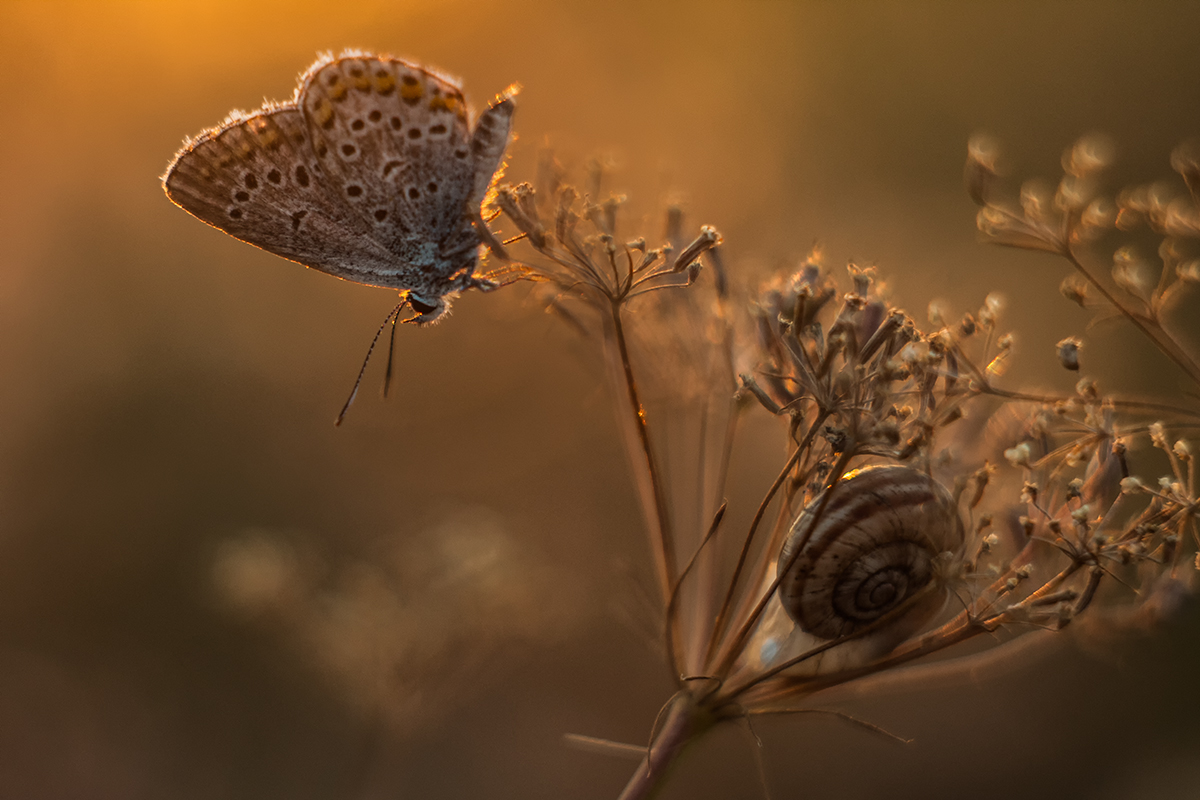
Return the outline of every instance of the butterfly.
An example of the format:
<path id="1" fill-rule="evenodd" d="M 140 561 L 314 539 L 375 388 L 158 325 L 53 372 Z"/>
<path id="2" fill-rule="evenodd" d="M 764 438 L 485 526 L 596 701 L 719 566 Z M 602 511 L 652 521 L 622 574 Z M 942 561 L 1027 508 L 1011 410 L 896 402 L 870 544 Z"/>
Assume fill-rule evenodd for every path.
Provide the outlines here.
<path id="1" fill-rule="evenodd" d="M 476 273 L 482 244 L 503 257 L 503 248 L 481 219 L 481 207 L 499 172 L 509 140 L 516 85 L 501 95 L 472 123 L 459 81 L 433 69 L 383 55 L 349 51 L 337 57 L 324 56 L 303 74 L 292 101 L 268 104 L 254 113 L 233 112 L 219 125 L 186 142 L 162 179 L 168 198 L 197 218 L 247 243 L 334 276 L 367 285 L 398 289 L 402 295 L 395 317 L 406 304 L 416 315 L 407 321 L 423 324 L 435 321 L 448 311 L 451 298 L 468 289 L 491 290 L 498 284 Z"/>

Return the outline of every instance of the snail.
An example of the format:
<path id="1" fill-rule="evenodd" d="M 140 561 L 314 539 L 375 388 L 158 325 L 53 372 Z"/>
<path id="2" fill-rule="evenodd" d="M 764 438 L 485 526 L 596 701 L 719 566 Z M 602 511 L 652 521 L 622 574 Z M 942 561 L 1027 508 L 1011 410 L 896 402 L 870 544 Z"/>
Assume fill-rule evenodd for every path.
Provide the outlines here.
<path id="1" fill-rule="evenodd" d="M 778 563 L 780 603 L 801 629 L 822 639 L 837 639 L 857 632 L 895 609 L 896 623 L 881 623 L 881 642 L 887 650 L 918 629 L 945 604 L 945 590 L 921 591 L 934 579 L 934 560 L 943 552 L 959 550 L 964 540 L 964 529 L 953 497 L 945 487 L 924 473 L 903 465 L 865 467 L 846 474 L 834 487 L 827 503 L 824 492 L 812 500 L 799 514 L 787 536 Z"/>

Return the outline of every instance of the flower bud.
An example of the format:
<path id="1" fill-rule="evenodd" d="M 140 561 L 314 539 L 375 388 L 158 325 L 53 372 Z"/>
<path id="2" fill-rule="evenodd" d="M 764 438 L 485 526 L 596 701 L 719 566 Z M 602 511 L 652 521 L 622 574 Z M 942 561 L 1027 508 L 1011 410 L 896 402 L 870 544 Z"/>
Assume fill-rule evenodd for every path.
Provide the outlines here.
<path id="1" fill-rule="evenodd" d="M 1112 162 L 1115 148 L 1110 138 L 1100 134 L 1090 134 L 1080 138 L 1069 150 L 1064 153 L 1062 160 L 1062 167 L 1067 174 L 1076 177 L 1085 177 L 1105 168 Z"/>
<path id="2" fill-rule="evenodd" d="M 970 138 L 968 145 L 968 156 L 964 169 L 964 179 L 970 199 L 980 206 L 985 205 L 991 188 L 995 183 L 997 176 L 997 149 L 994 140 L 981 133 Z"/>
<path id="3" fill-rule="evenodd" d="M 1080 367 L 1079 362 L 1079 349 L 1082 343 L 1076 337 L 1068 337 L 1057 343 L 1056 350 L 1058 359 L 1061 365 L 1066 369 L 1072 371 L 1078 371 Z"/>
<path id="4" fill-rule="evenodd" d="M 1140 479 L 1135 476 L 1130 476 L 1121 480 L 1120 485 L 1121 491 L 1125 493 L 1131 493 L 1139 491 L 1142 487 L 1142 483 Z"/>

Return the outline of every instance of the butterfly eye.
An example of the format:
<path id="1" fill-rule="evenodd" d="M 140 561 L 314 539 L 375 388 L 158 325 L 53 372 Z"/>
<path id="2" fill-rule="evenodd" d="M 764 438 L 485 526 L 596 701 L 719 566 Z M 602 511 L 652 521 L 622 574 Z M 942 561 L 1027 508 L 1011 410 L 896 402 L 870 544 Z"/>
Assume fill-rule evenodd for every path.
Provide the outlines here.
<path id="1" fill-rule="evenodd" d="M 432 304 L 425 302 L 414 295 L 410 294 L 409 299 L 410 306 L 422 317 L 431 315 L 438 311 L 441 307 L 441 303 L 436 301 Z"/>

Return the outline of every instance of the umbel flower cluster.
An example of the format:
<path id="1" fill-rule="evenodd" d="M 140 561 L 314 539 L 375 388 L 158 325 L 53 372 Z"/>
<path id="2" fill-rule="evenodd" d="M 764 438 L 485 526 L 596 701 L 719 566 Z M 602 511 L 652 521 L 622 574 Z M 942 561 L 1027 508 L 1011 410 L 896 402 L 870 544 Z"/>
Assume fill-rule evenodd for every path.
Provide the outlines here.
<path id="1" fill-rule="evenodd" d="M 1169 612 L 1190 592 L 1198 561 L 1193 448 L 1177 433 L 1196 427 L 1200 411 L 1178 401 L 1112 397 L 1085 377 L 1064 397 L 1019 390 L 1003 385 L 1013 339 L 1001 329 L 1001 302 L 990 295 L 977 311 L 953 317 L 931 308 L 928 325 L 888 303 L 874 269 L 851 265 L 840 279 L 815 250 L 795 271 L 770 280 L 751 302 L 734 295 L 717 231 L 708 226 L 687 237 L 679 210 L 670 210 L 661 244 L 620 231 L 621 197 L 602 197 L 597 178 L 581 196 L 546 158 L 535 183 L 498 187 L 491 220 L 516 258 L 502 277 L 535 281 L 545 289 L 548 306 L 572 327 L 601 342 L 640 493 L 659 592 L 664 649 L 677 689 L 654 725 L 651 743 L 621 797 L 648 797 L 685 745 L 720 721 L 806 709 L 825 690 L 942 653 L 982 634 L 992 648 L 1005 648 L 1025 633 L 1058 631 L 1084 617 L 1098 624 L 1146 624 Z M 1200 368 L 1169 327 L 1169 312 L 1200 275 L 1193 248 L 1200 233 L 1200 162 L 1192 150 L 1177 149 L 1171 164 L 1183 179 L 1182 191 L 1158 184 L 1103 199 L 1095 188 L 1110 151 L 1104 141 L 1087 138 L 1063 155 L 1064 174 L 1055 192 L 1026 185 L 1015 202 L 1005 202 L 991 143 L 972 141 L 965 175 L 985 241 L 1058 255 L 1068 268 L 1062 291 L 1068 299 L 1138 330 L 1179 369 L 1179 379 L 1200 390 Z M 776 476 L 754 509 L 727 508 L 725 492 L 737 422 L 758 408 L 776 417 L 786 448 Z M 1160 238 L 1159 264 L 1144 263 L 1128 246 L 1117 249 L 1107 276 L 1091 250 L 1137 227 Z M 1057 345 L 1062 367 L 1078 371 L 1081 340 L 1070 337 Z"/>

